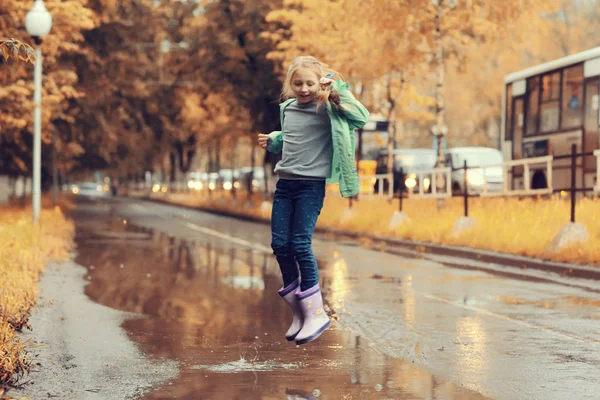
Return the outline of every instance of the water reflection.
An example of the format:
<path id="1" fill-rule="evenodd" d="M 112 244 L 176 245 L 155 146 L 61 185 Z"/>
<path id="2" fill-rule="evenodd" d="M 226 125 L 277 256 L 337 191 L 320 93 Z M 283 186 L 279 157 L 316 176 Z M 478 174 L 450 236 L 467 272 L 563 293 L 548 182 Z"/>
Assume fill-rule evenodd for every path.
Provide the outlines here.
<path id="1" fill-rule="evenodd" d="M 339 312 L 343 311 L 344 301 L 349 291 L 348 276 L 348 268 L 345 260 L 338 253 L 335 254 L 332 262 L 326 264 L 322 261 L 318 261 L 320 265 L 328 270 L 328 274 L 322 279 L 323 283 L 322 286 L 327 292 L 327 300 L 332 307 Z"/>
<path id="2" fill-rule="evenodd" d="M 413 286 L 413 282 L 412 275 L 408 274 L 401 284 L 403 296 L 403 302 L 404 320 L 407 327 L 411 329 L 415 329 L 414 323 L 415 317 L 415 303 L 416 297 L 415 292 Z"/>
<path id="3" fill-rule="evenodd" d="M 488 361 L 490 358 L 486 351 L 486 331 L 481 327 L 482 322 L 480 316 L 463 316 L 457 323 L 455 340 L 458 345 L 458 350 L 456 364 L 456 369 L 461 377 L 463 382 L 483 382 L 487 380 L 486 372 L 488 369 Z"/>
<path id="4" fill-rule="evenodd" d="M 410 363 L 384 356 L 374 351 L 357 335 L 332 327 L 315 343 L 300 347 L 282 340 L 291 318 L 288 307 L 276 294 L 282 283 L 279 271 L 272 255 L 254 252 L 250 249 L 230 247 L 210 237 L 181 238 L 137 228 L 130 222 L 117 228 L 121 233 L 137 231 L 146 235 L 146 241 L 112 240 L 99 240 L 96 233 L 84 230 L 78 232 L 78 263 L 89 267 L 86 293 L 95 301 L 116 309 L 144 314 L 142 318 L 129 319 L 122 324 L 130 338 L 136 342 L 144 353 L 153 358 L 177 360 L 180 364 L 180 377 L 175 381 L 157 388 L 143 399 L 362 399 L 422 399 L 426 398 L 463 399 L 482 399 L 479 395 L 439 379 Z M 325 270 L 323 286 L 325 294 L 331 304 L 342 303 L 349 290 L 347 265 L 343 259 L 321 265 Z M 407 321 L 414 319 L 414 293 L 412 304 L 409 298 L 413 288 L 408 287 L 405 314 Z M 449 395 L 431 397 L 443 392 Z"/>

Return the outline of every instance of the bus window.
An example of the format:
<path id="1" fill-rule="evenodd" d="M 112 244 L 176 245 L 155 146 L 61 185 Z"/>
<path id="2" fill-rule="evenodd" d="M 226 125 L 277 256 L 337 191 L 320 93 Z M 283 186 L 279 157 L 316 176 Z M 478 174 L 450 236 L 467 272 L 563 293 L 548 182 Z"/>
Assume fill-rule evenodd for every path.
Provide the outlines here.
<path id="1" fill-rule="evenodd" d="M 527 79 L 527 115 L 525 127 L 526 127 L 526 135 L 533 135 L 537 133 L 538 114 L 539 108 L 539 76 Z"/>
<path id="2" fill-rule="evenodd" d="M 512 104 L 513 100 L 512 95 L 512 84 L 508 84 L 506 88 L 506 113 L 505 140 L 512 140 Z"/>
<path id="3" fill-rule="evenodd" d="M 599 148 L 599 120 L 598 116 L 599 110 L 599 80 L 596 79 L 586 82 L 585 93 L 585 97 L 586 101 L 585 106 L 586 111 L 585 118 L 584 151 L 589 152 Z M 589 171 L 595 171 L 596 163 L 596 156 L 585 156 L 585 168 Z"/>
<path id="4" fill-rule="evenodd" d="M 563 129 L 576 128 L 581 127 L 583 118 L 583 81 L 584 77 L 583 64 L 564 69 L 562 93 L 562 113 L 561 128 Z"/>
<path id="5" fill-rule="evenodd" d="M 542 93 L 540 119 L 540 132 L 550 132 L 558 130 L 559 126 L 559 114 L 560 106 L 559 102 L 560 94 L 560 72 L 555 72 L 555 73 L 544 75 L 542 77 Z"/>
<path id="6" fill-rule="evenodd" d="M 513 139 L 513 153 L 512 158 L 517 160 L 522 158 L 523 128 L 523 97 L 513 98 L 513 107 L 514 113 L 512 126 L 514 127 L 512 135 Z"/>

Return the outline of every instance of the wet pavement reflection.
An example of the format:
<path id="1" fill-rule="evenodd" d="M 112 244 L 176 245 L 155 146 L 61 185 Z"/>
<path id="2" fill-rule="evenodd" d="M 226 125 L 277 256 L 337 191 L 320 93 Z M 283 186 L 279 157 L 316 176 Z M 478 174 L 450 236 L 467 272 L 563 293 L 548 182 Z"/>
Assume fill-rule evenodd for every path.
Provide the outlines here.
<path id="1" fill-rule="evenodd" d="M 92 300 L 115 309 L 140 314 L 122 323 L 122 327 L 143 352 L 155 360 L 176 360 L 179 364 L 179 378 L 156 388 L 143 399 L 466 399 L 484 399 L 482 395 L 437 377 L 413 363 L 382 355 L 369 342 L 336 324 L 315 342 L 300 347 L 282 338 L 291 320 L 291 311 L 277 294 L 281 280 L 275 260 L 271 254 L 223 242 L 202 233 L 179 235 L 136 225 L 122 217 L 117 204 L 111 202 L 99 203 L 81 202 L 72 216 L 76 223 L 77 263 L 88 269 L 86 293 Z M 344 264 L 320 265 L 328 272 L 323 274 L 322 285 L 326 300 L 334 309 L 342 304 L 349 280 L 335 278 L 344 275 Z M 472 331 L 477 322 L 465 320 L 463 330 Z M 332 319 L 337 317 L 330 307 Z"/>

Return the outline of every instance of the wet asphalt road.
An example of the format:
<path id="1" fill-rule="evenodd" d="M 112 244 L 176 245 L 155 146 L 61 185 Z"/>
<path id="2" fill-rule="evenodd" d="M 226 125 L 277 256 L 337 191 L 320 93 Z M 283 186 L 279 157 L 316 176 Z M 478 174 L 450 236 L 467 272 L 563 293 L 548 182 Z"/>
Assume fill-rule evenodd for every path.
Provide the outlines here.
<path id="1" fill-rule="evenodd" d="M 539 280 L 510 279 L 494 273 L 446 267 L 437 262 L 369 250 L 355 242 L 336 243 L 319 236 L 315 244 L 323 290 L 335 326 L 313 343 L 298 347 L 282 338 L 291 320 L 290 311 L 276 293 L 282 284 L 278 268 L 269 248 L 270 232 L 267 226 L 154 203 L 122 199 L 90 202 L 82 200 L 72 215 L 77 225 L 77 263 L 88 269 L 86 294 L 94 301 L 117 310 L 144 314 L 141 318 L 128 319 L 121 324 L 130 339 L 151 359 L 176 361 L 180 376 L 157 386 L 144 399 L 600 399 L 600 287 L 594 282 L 579 282 L 577 287 Z"/>

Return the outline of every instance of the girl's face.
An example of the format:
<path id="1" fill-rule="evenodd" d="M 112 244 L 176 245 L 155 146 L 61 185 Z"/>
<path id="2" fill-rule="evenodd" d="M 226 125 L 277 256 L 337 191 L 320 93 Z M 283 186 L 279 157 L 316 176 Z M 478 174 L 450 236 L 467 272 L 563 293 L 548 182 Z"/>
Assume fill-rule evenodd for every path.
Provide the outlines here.
<path id="1" fill-rule="evenodd" d="M 291 87 L 298 102 L 298 103 L 305 104 L 313 101 L 319 89 L 319 78 L 315 71 L 311 69 L 303 67 L 299 67 L 293 74 L 291 82 Z"/>

